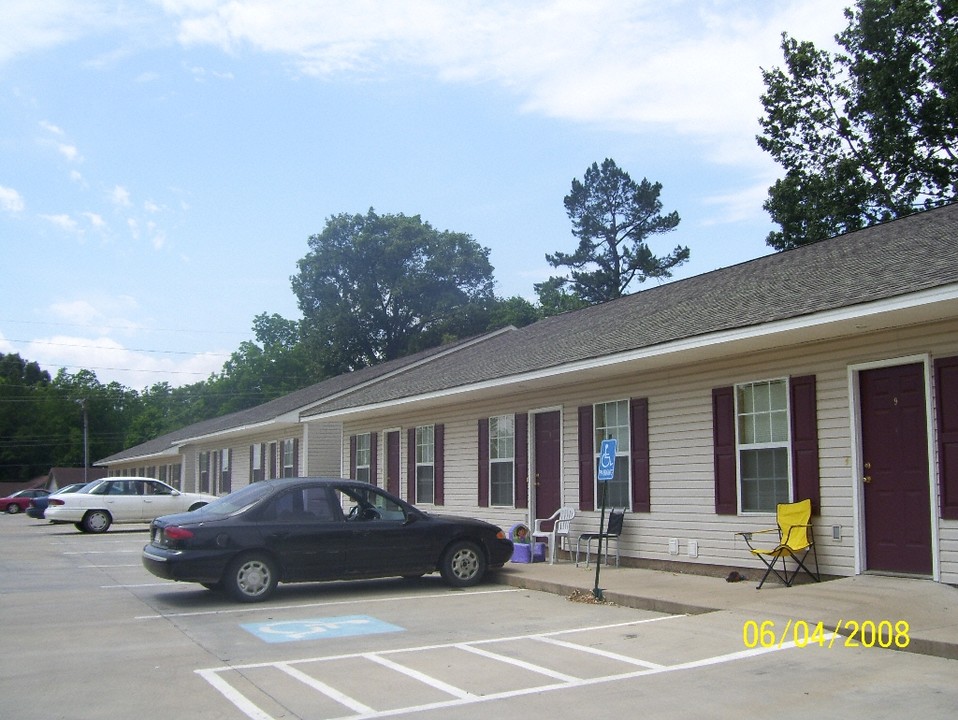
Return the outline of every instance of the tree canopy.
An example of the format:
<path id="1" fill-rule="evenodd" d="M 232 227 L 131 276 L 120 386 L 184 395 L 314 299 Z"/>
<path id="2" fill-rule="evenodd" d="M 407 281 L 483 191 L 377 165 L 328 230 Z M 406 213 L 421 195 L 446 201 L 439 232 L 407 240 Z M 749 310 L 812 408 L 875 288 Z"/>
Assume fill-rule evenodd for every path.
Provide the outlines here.
<path id="1" fill-rule="evenodd" d="M 573 227 L 571 232 L 580 242 L 574 253 L 557 252 L 546 255 L 546 259 L 554 268 L 569 267 L 569 277 L 555 277 L 535 286 L 544 310 L 562 311 L 583 305 L 600 303 L 625 295 L 633 283 L 641 283 L 650 278 L 666 278 L 671 276 L 672 269 L 688 260 L 688 247 L 676 246 L 668 255 L 656 256 L 647 244 L 652 237 L 673 231 L 681 221 L 676 211 L 663 215 L 660 197 L 662 185 L 644 179 L 637 183 L 611 159 L 605 159 L 601 166 L 594 162 L 587 170 L 582 181 L 573 179 L 570 193 L 563 200 Z M 564 289 L 571 285 L 571 298 Z"/>
<path id="2" fill-rule="evenodd" d="M 308 238 L 310 252 L 298 262 L 299 273 L 292 277 L 292 286 L 302 312 L 304 340 L 329 374 L 337 374 L 403 356 L 440 343 L 445 336 L 459 337 L 463 326 L 474 324 L 473 315 L 494 300 L 492 268 L 488 249 L 480 246 L 469 234 L 437 230 L 418 216 L 379 215 L 371 208 L 365 215 L 340 214 L 329 218 L 323 231 Z"/>
<path id="3" fill-rule="evenodd" d="M 842 51 L 831 53 L 783 34 L 784 67 L 764 71 L 762 133 L 756 140 L 787 172 L 770 189 L 764 207 L 781 229 L 768 234 L 767 244 L 781 250 L 861 228 L 953 200 L 958 193 L 958 2 L 954 0 L 858 0 L 855 9 L 845 9 L 848 27 L 835 37 Z"/>

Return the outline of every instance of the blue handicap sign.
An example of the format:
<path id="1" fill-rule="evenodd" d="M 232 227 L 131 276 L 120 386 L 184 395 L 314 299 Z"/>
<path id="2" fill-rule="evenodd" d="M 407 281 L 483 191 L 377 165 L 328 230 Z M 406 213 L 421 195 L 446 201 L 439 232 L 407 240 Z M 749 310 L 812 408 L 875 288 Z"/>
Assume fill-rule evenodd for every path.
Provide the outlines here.
<path id="1" fill-rule="evenodd" d="M 396 632 L 401 632 L 405 629 L 363 614 L 313 619 L 242 624 L 241 627 L 267 643 L 277 643 L 334 638 L 349 636 Z"/>
<path id="2" fill-rule="evenodd" d="M 597 481 L 602 482 L 608 482 L 614 479 L 615 462 L 617 447 L 617 439 L 606 439 L 601 442 L 598 465 Z"/>

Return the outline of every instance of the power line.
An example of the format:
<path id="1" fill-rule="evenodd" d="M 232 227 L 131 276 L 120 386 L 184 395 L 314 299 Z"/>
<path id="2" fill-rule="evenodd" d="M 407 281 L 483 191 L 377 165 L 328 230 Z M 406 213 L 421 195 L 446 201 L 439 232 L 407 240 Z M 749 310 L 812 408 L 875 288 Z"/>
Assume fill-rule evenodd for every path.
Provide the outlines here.
<path id="1" fill-rule="evenodd" d="M 104 330 L 116 330 L 127 331 L 131 330 L 131 326 L 110 326 L 98 324 L 36 321 L 18 319 L 0 318 L 0 323 L 7 323 L 25 325 L 56 327 L 65 327 Z M 160 332 L 209 335 L 214 334 L 234 336 L 250 336 L 251 330 L 236 331 L 217 329 L 153 328 L 136 325 L 133 329 L 143 332 Z"/>
<path id="2" fill-rule="evenodd" d="M 7 341 L 13 343 L 25 343 L 35 345 L 42 345 L 60 347 L 91 349 L 114 351 L 181 355 L 203 355 L 215 357 L 229 357 L 231 353 L 207 351 L 188 351 L 158 350 L 143 348 L 120 348 L 98 345 L 71 343 L 63 343 L 47 341 L 7 338 Z"/>

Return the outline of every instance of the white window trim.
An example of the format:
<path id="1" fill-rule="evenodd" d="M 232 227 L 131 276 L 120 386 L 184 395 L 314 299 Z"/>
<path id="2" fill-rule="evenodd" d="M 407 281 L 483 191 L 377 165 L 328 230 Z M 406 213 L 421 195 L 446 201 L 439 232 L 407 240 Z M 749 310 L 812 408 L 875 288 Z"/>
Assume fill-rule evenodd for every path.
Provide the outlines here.
<path id="1" fill-rule="evenodd" d="M 794 489 L 792 458 L 792 430 L 791 423 L 792 417 L 790 380 L 788 376 L 782 376 L 755 380 L 744 381 L 735 384 L 733 388 L 735 444 L 736 486 L 739 515 L 750 516 L 766 516 L 775 514 L 775 508 L 770 511 L 760 510 L 744 510 L 741 451 L 746 450 L 775 449 L 784 447 L 786 451 L 788 502 L 792 502 Z M 783 380 L 785 384 L 785 403 L 786 425 L 788 432 L 788 440 L 784 443 L 779 441 L 764 443 L 741 443 L 740 438 L 739 388 L 746 386 L 754 386 Z"/>
<path id="2" fill-rule="evenodd" d="M 413 449 L 414 454 L 415 492 L 416 497 L 413 502 L 417 504 L 435 504 L 436 485 L 435 468 L 435 454 L 436 450 L 435 431 L 435 424 L 416 426 L 414 433 L 414 437 L 416 446 Z M 419 467 L 428 467 L 432 468 L 432 500 L 427 502 L 421 501 L 419 497 Z M 433 460 L 430 462 L 419 462 L 420 431 L 430 430 L 430 435 Z"/>
<path id="3" fill-rule="evenodd" d="M 489 417 L 490 426 L 488 435 L 489 451 L 488 486 L 489 507 L 515 508 L 516 496 L 516 444 L 515 419 L 514 415 L 505 414 Z M 492 421 L 494 420 L 506 419 L 512 422 L 512 434 L 513 442 L 512 455 L 508 458 L 493 458 L 492 450 L 494 437 L 492 427 Z M 493 502 L 493 465 L 508 463 L 510 467 L 511 475 L 511 501 L 507 504 L 498 504 Z"/>
<path id="4" fill-rule="evenodd" d="M 594 483 L 593 494 L 595 506 L 598 507 L 601 502 L 602 483 L 598 483 L 598 464 L 601 448 L 601 443 L 597 442 L 598 430 L 598 406 L 625 403 L 627 418 L 625 428 L 626 434 L 630 436 L 632 419 L 631 414 L 631 401 L 627 398 L 620 398 L 615 400 L 602 401 L 593 403 L 593 430 L 594 455 L 593 470 Z M 622 450 L 619 444 L 616 448 L 616 468 L 621 461 L 625 463 L 627 476 L 628 508 L 633 508 L 632 486 L 631 437 L 628 450 Z"/>

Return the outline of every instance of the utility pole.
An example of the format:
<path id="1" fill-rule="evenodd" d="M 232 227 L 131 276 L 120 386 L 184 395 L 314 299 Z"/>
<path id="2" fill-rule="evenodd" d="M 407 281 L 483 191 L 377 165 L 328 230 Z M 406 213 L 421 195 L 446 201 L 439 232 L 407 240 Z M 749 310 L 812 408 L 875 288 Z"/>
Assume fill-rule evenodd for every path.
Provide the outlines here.
<path id="1" fill-rule="evenodd" d="M 88 436 L 89 424 L 87 405 L 87 398 L 76 401 L 81 405 L 83 414 L 83 429 L 84 451 L 84 474 L 83 478 L 85 483 L 88 482 L 89 452 Z"/>

